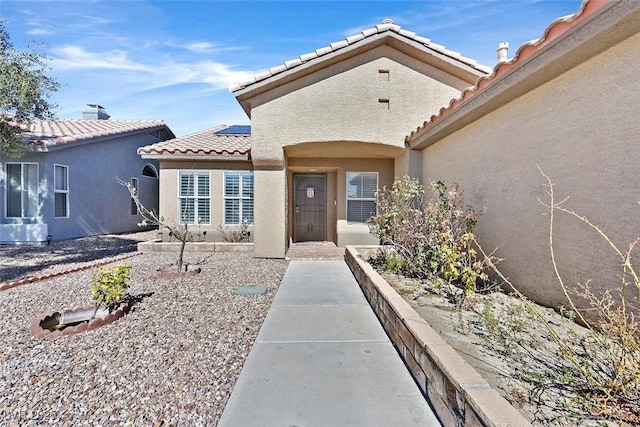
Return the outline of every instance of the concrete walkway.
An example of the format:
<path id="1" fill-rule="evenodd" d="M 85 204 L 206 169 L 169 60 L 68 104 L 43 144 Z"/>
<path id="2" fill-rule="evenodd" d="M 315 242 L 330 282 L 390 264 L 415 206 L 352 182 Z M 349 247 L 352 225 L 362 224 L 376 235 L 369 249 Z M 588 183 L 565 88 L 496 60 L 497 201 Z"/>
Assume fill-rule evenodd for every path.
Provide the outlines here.
<path id="1" fill-rule="evenodd" d="M 245 364 L 218 425 L 224 427 L 269 426 L 287 427 L 334 426 L 441 426 L 383 330 L 344 261 L 291 261 L 268 314 Z"/>

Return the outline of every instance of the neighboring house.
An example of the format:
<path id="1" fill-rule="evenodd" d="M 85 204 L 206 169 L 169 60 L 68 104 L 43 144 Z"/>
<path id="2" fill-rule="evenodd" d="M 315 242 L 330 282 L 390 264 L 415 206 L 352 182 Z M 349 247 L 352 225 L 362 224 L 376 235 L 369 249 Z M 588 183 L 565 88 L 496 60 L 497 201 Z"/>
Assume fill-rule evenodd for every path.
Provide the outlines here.
<path id="1" fill-rule="evenodd" d="M 219 126 L 179 138 L 158 143 L 138 149 L 143 159 L 156 159 L 160 161 L 160 213 L 168 223 L 193 224 L 192 230 L 200 235 L 203 240 L 218 241 L 222 239 L 218 229 L 221 225 L 230 226 L 239 226 L 244 221 L 249 224 L 254 223 L 253 190 L 253 168 L 250 155 L 251 143 L 251 126 Z M 166 231 L 162 239 L 171 240 Z"/>
<path id="2" fill-rule="evenodd" d="M 137 152 L 139 147 L 176 137 L 163 121 L 110 120 L 103 108 L 97 105 L 90 105 L 90 109 L 84 112 L 84 120 L 35 120 L 23 135 L 24 153 L 21 157 L 0 159 L 0 243 L 41 243 L 51 239 L 58 240 L 98 234 L 123 232 L 136 230 L 140 219 L 127 189 L 118 183 L 116 177 L 131 183 L 138 189 L 138 193 L 145 206 L 158 207 L 158 162 L 141 159 Z"/>
<path id="3" fill-rule="evenodd" d="M 380 25 L 269 70 L 249 81 L 231 89 L 251 120 L 251 135 L 220 136 L 233 130 L 215 129 L 138 150 L 143 157 L 160 160 L 161 191 L 160 212 L 166 218 L 181 215 L 179 200 L 192 192 L 187 187 L 195 172 L 198 179 L 197 191 L 202 191 L 201 183 L 210 182 L 202 197 L 210 203 L 210 216 L 190 213 L 188 221 L 200 218 L 199 227 L 208 228 L 207 239 L 219 240 L 218 225 L 234 225 L 244 218 L 253 222 L 254 254 L 260 257 L 284 257 L 289 241 L 328 240 L 342 246 L 349 243 L 376 243 L 364 222 L 375 210 L 374 193 L 377 188 L 392 184 L 394 177 L 419 172 L 418 158 L 410 158 L 404 144 L 405 135 L 427 116 L 486 74 L 487 70 L 475 62 L 403 29 L 387 20 Z M 251 214 L 245 214 L 245 208 L 250 206 Z"/>

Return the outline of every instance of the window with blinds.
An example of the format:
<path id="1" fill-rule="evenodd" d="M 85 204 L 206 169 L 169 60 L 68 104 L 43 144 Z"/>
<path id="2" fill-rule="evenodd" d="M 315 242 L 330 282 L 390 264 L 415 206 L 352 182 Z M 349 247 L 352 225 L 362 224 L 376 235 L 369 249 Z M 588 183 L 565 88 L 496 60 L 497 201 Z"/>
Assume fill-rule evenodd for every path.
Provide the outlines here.
<path id="1" fill-rule="evenodd" d="M 254 181 L 253 172 L 225 172 L 224 177 L 224 223 L 228 225 L 238 225 L 244 222 L 252 224 L 254 220 Z"/>
<path id="2" fill-rule="evenodd" d="M 347 172 L 346 180 L 347 188 L 347 223 L 363 223 L 377 212 L 375 197 L 378 187 L 378 172 Z"/>
<path id="3" fill-rule="evenodd" d="M 178 190 L 179 206 L 179 216 L 181 224 L 210 224 L 210 173 L 207 171 L 181 171 L 179 174 L 179 186 Z"/>

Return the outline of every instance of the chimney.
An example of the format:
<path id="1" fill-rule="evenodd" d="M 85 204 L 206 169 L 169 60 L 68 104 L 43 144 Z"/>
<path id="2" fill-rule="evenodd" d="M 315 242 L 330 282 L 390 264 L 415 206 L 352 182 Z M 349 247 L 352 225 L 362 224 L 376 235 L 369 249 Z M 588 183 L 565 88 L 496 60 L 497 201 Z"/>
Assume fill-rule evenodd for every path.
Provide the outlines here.
<path id="1" fill-rule="evenodd" d="M 507 56 L 508 52 L 509 44 L 508 42 L 503 42 L 498 45 L 497 51 L 498 55 L 498 64 L 503 63 L 508 61 Z"/>
<path id="2" fill-rule="evenodd" d="M 87 104 L 89 108 L 83 112 L 83 120 L 107 120 L 111 117 L 102 106 L 98 104 Z"/>

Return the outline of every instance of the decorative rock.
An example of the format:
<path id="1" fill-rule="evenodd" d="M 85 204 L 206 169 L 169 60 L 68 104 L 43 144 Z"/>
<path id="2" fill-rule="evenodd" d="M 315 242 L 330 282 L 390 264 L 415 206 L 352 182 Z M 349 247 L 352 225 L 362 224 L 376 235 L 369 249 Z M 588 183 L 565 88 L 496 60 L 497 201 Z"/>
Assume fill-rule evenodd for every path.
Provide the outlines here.
<path id="1" fill-rule="evenodd" d="M 62 339 L 33 339 L 28 329 L 29 322 L 46 308 L 91 306 L 89 286 L 93 273 L 91 269 L 55 277 L 0 292 L 0 307 L 5 315 L 0 320 L 3 333 L 0 366 L 0 416 L 9 425 L 152 425 L 156 422 L 165 425 L 216 425 L 264 319 L 287 265 L 284 260 L 256 259 L 250 253 L 188 254 L 185 258 L 191 264 L 203 269 L 200 273 L 192 276 L 159 280 L 151 278 L 157 268 L 175 261 L 176 253 L 150 253 L 132 257 L 129 261 L 133 267 L 129 283 L 129 294 L 141 302 L 132 306 L 130 313 L 119 321 L 88 333 Z M 46 272 L 34 270 L 34 260 L 49 272 L 72 268 L 79 254 L 89 259 L 100 238 L 69 241 L 63 254 L 38 254 L 17 258 L 7 256 L 10 248 L 0 247 L 0 258 L 9 260 L 12 271 L 27 267 L 32 275 Z M 254 284 L 267 287 L 267 294 L 258 298 L 239 298 L 233 293 L 238 286 Z M 119 254 L 109 251 L 109 260 Z M 1 265 L 0 273 L 7 272 L 6 265 Z M 18 279 L 14 276 L 4 276 L 4 280 Z"/>

